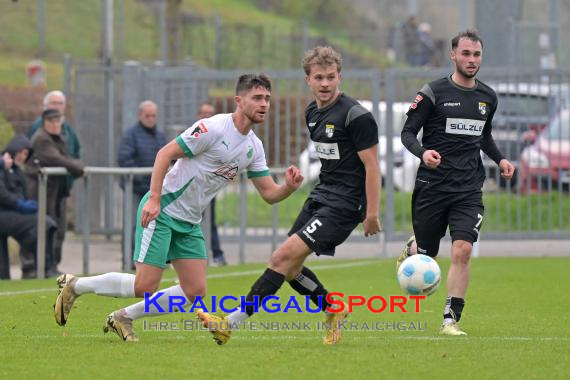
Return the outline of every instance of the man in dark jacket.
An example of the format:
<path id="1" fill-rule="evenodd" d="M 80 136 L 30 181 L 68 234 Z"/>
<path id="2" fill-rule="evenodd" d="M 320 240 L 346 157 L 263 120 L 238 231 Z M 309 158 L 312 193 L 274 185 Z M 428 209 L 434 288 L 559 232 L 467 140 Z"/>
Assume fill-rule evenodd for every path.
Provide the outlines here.
<path id="1" fill-rule="evenodd" d="M 26 172 L 30 187 L 30 191 L 33 199 L 37 199 L 38 193 L 38 172 L 40 167 L 65 167 L 73 177 L 79 177 L 83 175 L 83 164 L 68 153 L 66 141 L 62 135 L 62 115 L 57 109 L 47 109 L 42 114 L 42 127 L 33 136 L 31 140 L 33 152 L 26 166 Z M 56 238 L 54 258 L 57 263 L 61 262 L 63 241 L 65 237 L 66 225 L 66 209 L 67 187 L 66 176 L 49 176 L 47 186 L 47 214 L 57 221 L 58 231 Z"/>
<path id="2" fill-rule="evenodd" d="M 30 152 L 31 144 L 25 135 L 16 135 L 3 151 L 12 158 L 10 167 L 0 167 L 0 235 L 14 237 L 26 254 L 21 256 L 22 278 L 36 278 L 37 223 L 37 202 L 30 199 L 26 182 L 26 178 L 20 167 L 24 165 Z M 46 223 L 47 232 L 45 264 L 46 277 L 53 277 L 59 275 L 53 258 L 53 238 L 56 231 L 56 224 L 53 219 L 48 217 Z"/>
<path id="3" fill-rule="evenodd" d="M 119 166 L 124 167 L 152 167 L 157 153 L 166 143 L 166 139 L 164 133 L 158 130 L 156 124 L 158 106 L 150 100 L 146 100 L 139 104 L 138 122 L 134 125 L 124 131 L 119 147 L 118 160 Z M 151 175 L 147 176 L 134 176 L 133 183 L 133 231 L 139 204 L 143 196 L 149 191 Z"/>
<path id="4" fill-rule="evenodd" d="M 68 152 L 71 157 L 76 159 L 80 159 L 80 145 L 79 140 L 74 130 L 65 119 L 66 103 L 66 97 L 60 90 L 47 92 L 43 100 L 43 110 L 52 109 L 58 110 L 61 114 L 62 129 L 61 134 L 66 143 Z M 35 132 L 41 128 L 43 121 L 41 116 L 37 119 L 36 119 L 30 128 L 27 133 L 27 137 L 31 139 Z M 67 176 L 66 180 L 64 192 L 65 197 L 69 197 L 74 178 L 73 176 Z"/>

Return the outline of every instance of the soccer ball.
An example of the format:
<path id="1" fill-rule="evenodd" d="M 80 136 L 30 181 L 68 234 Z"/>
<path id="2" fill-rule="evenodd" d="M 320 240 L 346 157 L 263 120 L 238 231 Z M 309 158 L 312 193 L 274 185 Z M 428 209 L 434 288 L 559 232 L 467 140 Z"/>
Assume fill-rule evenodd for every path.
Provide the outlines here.
<path id="1" fill-rule="evenodd" d="M 439 286 L 441 281 L 441 271 L 436 261 L 432 258 L 426 255 L 420 254 L 415 254 L 403 261 L 398 270 L 397 274 L 397 278 L 400 286 L 403 291 L 411 295 L 429 295 L 435 292 Z"/>

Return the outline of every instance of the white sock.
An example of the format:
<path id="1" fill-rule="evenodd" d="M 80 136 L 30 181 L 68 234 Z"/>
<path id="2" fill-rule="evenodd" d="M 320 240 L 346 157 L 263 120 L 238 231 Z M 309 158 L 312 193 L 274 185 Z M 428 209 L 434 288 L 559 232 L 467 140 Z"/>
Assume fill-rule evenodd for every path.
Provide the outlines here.
<path id="1" fill-rule="evenodd" d="M 242 312 L 238 310 L 232 313 L 227 317 L 227 321 L 229 322 L 230 326 L 237 324 L 239 324 L 243 322 L 249 318 L 249 316 L 246 312 Z"/>
<path id="2" fill-rule="evenodd" d="M 149 305 L 148 312 L 145 312 L 145 302 L 144 300 L 124 308 L 126 312 L 126 316 L 134 320 L 147 316 L 147 317 L 160 315 L 165 313 L 160 313 L 155 306 Z M 158 290 L 164 294 L 154 302 L 158 304 L 163 308 L 165 312 L 169 312 L 169 296 L 181 296 L 186 298 L 185 304 L 187 304 L 188 300 L 179 284 L 165 289 Z"/>
<path id="3" fill-rule="evenodd" d="M 135 274 L 111 272 L 105 274 L 89 277 L 80 277 L 75 284 L 73 291 L 79 295 L 90 293 L 95 293 L 98 295 L 113 297 L 129 298 L 135 296 L 134 286 L 135 280 Z"/>

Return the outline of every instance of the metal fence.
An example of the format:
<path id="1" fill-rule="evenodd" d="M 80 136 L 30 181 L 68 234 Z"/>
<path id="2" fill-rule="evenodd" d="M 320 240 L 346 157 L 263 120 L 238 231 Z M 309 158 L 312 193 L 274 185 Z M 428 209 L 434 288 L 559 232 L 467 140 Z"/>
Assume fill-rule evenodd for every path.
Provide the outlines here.
<path id="1" fill-rule="evenodd" d="M 569 107 L 568 90 L 570 71 L 522 69 L 484 70 L 480 74 L 481 79 L 495 88 L 499 96 L 499 110 L 495 117 L 494 136 L 507 157 L 517 164 L 518 176 L 515 183 L 503 183 L 494 164 L 485 160 L 489 178 L 484 187 L 486 211 L 483 233 L 486 239 L 527 238 L 567 238 L 570 234 L 570 208 L 567 189 L 570 181 L 568 158 L 568 119 L 564 110 Z M 207 99 L 214 103 L 218 112 L 232 112 L 235 81 L 241 72 L 205 70 L 191 66 L 167 67 L 129 62 L 122 67 L 108 68 L 78 67 L 74 72 L 75 83 L 73 96 L 76 110 L 75 125 L 83 145 L 83 159 L 87 165 L 116 166 L 109 158 L 116 157 L 120 133 L 137 121 L 137 106 L 143 99 L 152 99 L 159 104 L 159 127 L 172 137 L 193 123 L 199 103 Z M 411 233 L 410 206 L 410 180 L 412 184 L 418 160 L 408 156 L 399 143 L 399 133 L 407 106 L 422 85 L 450 73 L 448 69 L 408 69 L 343 71 L 342 90 L 367 104 L 380 124 L 383 177 L 384 183 L 382 217 L 387 240 L 401 240 Z M 311 97 L 300 71 L 267 71 L 273 81 L 272 106 L 269 118 L 254 130 L 264 144 L 269 166 L 279 168 L 294 164 L 309 172 L 315 163 L 311 160 L 303 112 Z M 277 218 L 267 215 L 267 208 L 258 201 L 251 187 L 238 182 L 227 187 L 219 196 L 217 218 L 222 241 L 265 241 L 274 234 L 276 224 L 279 238 L 283 237 L 299 211 L 294 201 L 281 208 Z M 93 180 L 89 200 L 81 205 L 89 208 L 93 233 L 114 233 L 122 229 L 121 198 L 116 179 L 104 179 L 99 185 Z M 542 130 L 549 131 L 557 118 L 561 118 L 559 134 L 537 134 Z M 109 87 L 103 84 L 112 76 L 114 104 L 108 102 Z M 239 208 L 246 202 L 247 218 L 237 218 Z M 307 193 L 311 188 L 307 186 L 300 191 Z M 542 166 L 536 169 L 537 159 Z"/>

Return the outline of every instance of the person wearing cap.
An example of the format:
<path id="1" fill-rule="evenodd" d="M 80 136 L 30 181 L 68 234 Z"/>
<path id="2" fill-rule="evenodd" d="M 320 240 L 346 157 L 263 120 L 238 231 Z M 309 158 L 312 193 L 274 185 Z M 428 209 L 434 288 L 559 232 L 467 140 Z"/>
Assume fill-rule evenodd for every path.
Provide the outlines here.
<path id="1" fill-rule="evenodd" d="M 31 143 L 33 152 L 27 164 L 26 172 L 30 187 L 32 198 L 37 199 L 38 191 L 38 172 L 40 167 L 65 167 L 73 177 L 79 177 L 83 175 L 83 164 L 69 154 L 65 138 L 62 135 L 62 113 L 56 109 L 47 109 L 42 112 L 42 127 L 32 136 Z M 55 241 L 54 258 L 57 264 L 61 261 L 62 247 L 66 229 L 66 206 L 67 188 L 65 176 L 49 176 L 47 183 L 47 214 L 57 222 L 58 229 Z"/>
<path id="2" fill-rule="evenodd" d="M 0 235 L 13 237 L 28 255 L 21 258 L 22 272 L 22 279 L 36 278 L 37 242 L 37 201 L 30 199 L 25 177 L 22 168 L 27 159 L 31 149 L 31 143 L 25 135 L 16 135 L 3 150 L 2 157 L 9 157 L 9 160 L 4 160 L 9 166 L 0 166 Z M 47 217 L 46 224 L 46 252 L 45 269 L 46 277 L 54 277 L 60 274 L 53 259 L 53 240 L 57 226 L 53 218 Z"/>

